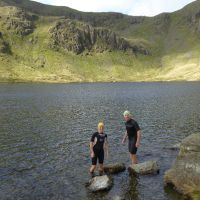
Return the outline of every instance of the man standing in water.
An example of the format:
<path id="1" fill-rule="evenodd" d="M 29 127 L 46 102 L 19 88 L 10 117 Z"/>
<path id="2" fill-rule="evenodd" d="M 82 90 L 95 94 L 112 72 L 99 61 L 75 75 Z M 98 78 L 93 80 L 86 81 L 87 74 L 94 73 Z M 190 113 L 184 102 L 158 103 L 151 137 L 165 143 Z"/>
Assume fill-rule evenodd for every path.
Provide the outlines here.
<path id="1" fill-rule="evenodd" d="M 122 143 L 123 145 L 128 137 L 128 144 L 130 155 L 130 159 L 131 157 L 132 164 L 137 164 L 138 162 L 136 154 L 137 153 L 137 149 L 140 145 L 141 136 L 141 132 L 140 128 L 138 124 L 132 117 L 130 112 L 128 111 L 126 111 L 122 114 L 124 115 L 126 130 L 125 134 L 122 141 Z"/>
<path id="2" fill-rule="evenodd" d="M 90 174 L 91 172 L 92 176 L 96 168 L 97 160 L 98 158 L 99 164 L 99 173 L 100 175 L 103 174 L 104 168 L 103 170 L 104 154 L 104 148 L 105 150 L 108 158 L 108 149 L 107 134 L 104 133 L 104 124 L 100 122 L 98 125 L 98 132 L 96 132 L 92 135 L 90 143 L 90 152 L 92 160 L 92 165 L 90 169 Z"/>

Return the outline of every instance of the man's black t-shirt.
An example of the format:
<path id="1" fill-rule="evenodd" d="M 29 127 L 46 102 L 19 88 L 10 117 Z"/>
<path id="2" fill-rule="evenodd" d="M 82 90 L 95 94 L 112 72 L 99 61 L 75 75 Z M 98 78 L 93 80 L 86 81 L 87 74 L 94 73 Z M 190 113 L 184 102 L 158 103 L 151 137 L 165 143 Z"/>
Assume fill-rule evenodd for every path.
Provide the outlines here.
<path id="1" fill-rule="evenodd" d="M 93 149 L 98 150 L 103 150 L 103 146 L 105 141 L 107 138 L 107 134 L 101 134 L 97 132 L 96 132 L 92 135 L 91 139 L 92 140 L 90 141 L 95 143 L 93 147 Z"/>
<path id="2" fill-rule="evenodd" d="M 140 129 L 139 125 L 138 124 L 134 119 L 130 119 L 129 121 L 125 122 L 125 124 L 128 136 L 129 139 L 137 139 L 137 131 L 141 130 Z"/>

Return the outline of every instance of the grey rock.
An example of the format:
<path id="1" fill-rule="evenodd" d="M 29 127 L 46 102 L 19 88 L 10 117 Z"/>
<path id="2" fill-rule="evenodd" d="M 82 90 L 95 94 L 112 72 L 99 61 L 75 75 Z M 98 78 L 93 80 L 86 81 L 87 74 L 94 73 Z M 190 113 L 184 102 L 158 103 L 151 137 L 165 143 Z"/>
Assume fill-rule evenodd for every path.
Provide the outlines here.
<path id="1" fill-rule="evenodd" d="M 158 162 L 154 160 L 149 160 L 151 161 L 147 161 L 142 163 L 131 165 L 130 165 L 128 169 L 129 169 L 129 171 L 134 173 L 141 174 L 154 174 L 159 173 L 159 167 Z"/>
<path id="2" fill-rule="evenodd" d="M 92 192 L 104 191 L 107 190 L 111 189 L 112 185 L 113 185 L 113 181 L 112 178 L 106 175 L 102 175 L 104 176 L 97 176 L 91 179 L 87 185 L 88 189 Z"/>
<path id="3" fill-rule="evenodd" d="M 112 164 L 106 165 L 104 167 L 104 171 L 107 173 L 114 174 L 125 171 L 126 169 L 126 167 L 124 163 L 114 163 L 116 164 Z"/>
<path id="4" fill-rule="evenodd" d="M 181 193 L 186 194 L 186 195 L 195 190 L 200 188 L 200 134 L 192 134 L 183 140 L 180 146 L 180 150 L 178 155 L 176 159 L 171 168 L 165 173 L 164 178 L 165 185 L 171 184 L 174 185 L 175 189 Z"/>

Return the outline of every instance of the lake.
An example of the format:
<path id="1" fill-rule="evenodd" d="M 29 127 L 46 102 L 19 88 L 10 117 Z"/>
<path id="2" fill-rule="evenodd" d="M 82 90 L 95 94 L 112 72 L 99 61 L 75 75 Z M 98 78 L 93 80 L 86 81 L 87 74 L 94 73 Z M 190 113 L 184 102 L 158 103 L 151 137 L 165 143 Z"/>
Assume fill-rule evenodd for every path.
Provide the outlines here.
<path id="1" fill-rule="evenodd" d="M 182 197 L 170 188 L 164 188 L 163 177 L 165 171 L 170 168 L 178 152 L 169 148 L 187 136 L 193 133 L 200 133 L 200 82 L 160 82 L 156 83 L 104 83 L 62 84 L 0 84 L 0 199 L 49 199 L 82 200 L 111 199 L 118 194 L 128 200 L 177 200 Z M 142 130 L 142 141 L 138 153 L 139 162 L 155 159 L 159 161 L 161 170 L 159 175 L 130 176 L 127 170 L 113 177 L 114 185 L 110 191 L 97 194 L 92 194 L 84 187 L 89 178 L 88 170 L 91 163 L 89 152 L 89 143 L 91 136 L 96 130 L 99 121 L 104 121 L 110 149 L 109 158 L 105 163 L 124 162 L 127 167 L 130 163 L 127 144 L 122 145 L 121 141 L 125 130 L 123 112 L 128 109 L 133 113 Z"/>

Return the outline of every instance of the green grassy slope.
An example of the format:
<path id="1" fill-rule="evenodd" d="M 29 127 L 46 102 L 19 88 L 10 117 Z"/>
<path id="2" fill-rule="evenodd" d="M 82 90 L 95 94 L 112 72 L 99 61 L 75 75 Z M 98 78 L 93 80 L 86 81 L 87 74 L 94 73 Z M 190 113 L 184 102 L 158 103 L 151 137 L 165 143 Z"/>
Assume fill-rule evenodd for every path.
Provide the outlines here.
<path id="1" fill-rule="evenodd" d="M 49 82 L 110 81 L 137 81 L 194 80 L 200 80 L 200 61 L 199 57 L 200 47 L 199 26 L 200 14 L 200 2 L 199 0 L 174 13 L 164 13 L 154 17 L 133 17 L 124 15 L 117 13 L 86 13 L 63 7 L 49 6 L 42 4 L 25 0 L 0 0 L 0 24 L 2 36 L 0 44 L 0 81 L 40 81 Z M 117 50 L 89 53 L 85 52 L 78 55 L 62 49 L 56 50 L 49 47 L 51 39 L 49 31 L 63 15 L 67 18 L 74 19 L 90 24 L 94 27 L 101 27 L 108 28 L 116 33 L 118 36 L 123 37 L 132 44 L 147 49 L 151 53 L 147 56 L 140 53 L 135 54 L 128 51 L 125 52 Z M 15 18 L 13 9 L 7 6 L 16 6 L 25 9 L 30 16 L 34 15 L 30 20 L 34 25 L 30 25 L 27 19 L 20 18 L 23 24 L 22 29 L 26 29 L 30 32 L 22 34 L 16 33 L 16 27 L 8 29 L 7 25 L 9 21 L 5 21 L 7 16 L 11 19 Z M 1 51 L 2 44 L 4 49 L 7 48 L 7 52 Z M 4 41 L 9 45 L 5 47 Z M 101 42 L 97 45 L 103 45 Z M 29 31 L 32 26 L 33 30 Z"/>

